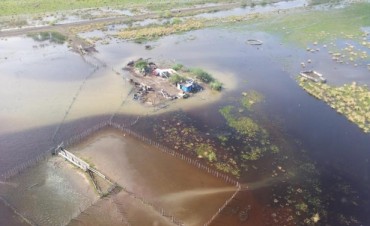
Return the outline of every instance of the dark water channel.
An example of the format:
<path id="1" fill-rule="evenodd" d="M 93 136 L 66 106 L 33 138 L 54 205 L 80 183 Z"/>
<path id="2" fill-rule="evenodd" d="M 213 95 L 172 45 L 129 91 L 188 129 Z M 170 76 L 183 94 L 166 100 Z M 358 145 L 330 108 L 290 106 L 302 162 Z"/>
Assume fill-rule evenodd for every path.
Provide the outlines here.
<path id="1" fill-rule="evenodd" d="M 323 51 L 313 54 L 292 45 L 282 44 L 279 39 L 268 34 L 248 31 L 246 27 L 230 28 L 206 29 L 168 37 L 149 43 L 156 48 L 146 51 L 143 45 L 119 41 L 108 45 L 98 45 L 97 57 L 113 65 L 122 65 L 130 59 L 141 57 L 177 62 L 194 67 L 200 67 L 210 71 L 226 85 L 222 95 L 218 101 L 196 107 L 178 106 L 193 122 L 203 132 L 211 131 L 215 134 L 228 127 L 219 112 L 220 108 L 227 105 L 237 105 L 243 91 L 254 90 L 264 95 L 263 102 L 257 105 L 251 116 L 278 139 L 282 138 L 290 149 L 285 153 L 288 159 L 297 159 L 314 163 L 319 173 L 316 179 L 320 181 L 321 194 L 328 216 L 322 217 L 327 225 L 347 225 L 344 220 L 340 221 L 340 215 L 349 218 L 354 217 L 358 222 L 352 220 L 350 225 L 370 225 L 370 220 L 367 215 L 370 211 L 369 197 L 370 185 L 369 177 L 370 169 L 370 136 L 326 105 L 310 96 L 297 85 L 294 77 L 301 70 L 300 63 L 312 58 L 312 63 L 308 66 L 324 72 L 331 84 L 341 84 L 355 80 L 369 85 L 368 72 L 365 67 L 354 67 L 350 65 L 339 65 L 332 61 L 327 53 Z M 56 120 L 48 126 L 0 135 L 0 161 L 15 164 L 32 157 L 31 153 L 44 151 L 54 145 L 50 135 L 55 129 L 60 121 Z M 78 133 L 91 125 L 106 120 L 113 111 L 106 114 L 97 111 L 95 115 L 65 123 L 58 139 Z M 246 40 L 252 38 L 260 39 L 265 43 L 259 47 L 247 45 Z M 146 113 L 149 121 L 153 117 L 150 109 L 140 110 L 140 114 Z M 243 182 L 253 182 L 247 174 L 240 177 Z M 306 181 L 305 175 L 300 175 L 295 180 Z M 261 173 L 260 179 L 267 178 L 271 175 Z M 125 105 L 119 111 L 125 114 Z M 345 185 L 346 191 L 337 188 Z M 356 205 L 351 201 L 356 196 Z M 272 198 L 266 196 L 262 202 Z M 350 70 L 352 76 L 346 77 Z M 87 69 L 80 65 L 81 70 Z M 67 74 L 66 80 L 71 79 Z M 256 195 L 260 195 L 257 188 Z M 37 79 L 44 80 L 42 76 Z M 121 105 L 119 100 L 116 105 Z M 4 170 L 9 169 L 9 164 Z"/>
<path id="2" fill-rule="evenodd" d="M 318 179 L 322 186 L 322 200 L 327 206 L 328 215 L 325 220 L 331 225 L 366 225 L 370 223 L 367 214 L 370 210 L 369 201 L 369 190 L 370 186 L 369 177 L 370 169 L 369 162 L 370 138 L 368 134 L 364 134 L 359 128 L 337 113 L 324 103 L 315 99 L 303 91 L 296 83 L 295 76 L 301 69 L 299 63 L 311 58 L 312 62 L 308 67 L 321 71 L 329 78 L 329 84 L 340 85 L 354 81 L 369 85 L 368 71 L 365 66 L 340 65 L 332 61 L 328 53 L 324 51 L 313 54 L 286 44 L 281 44 L 279 40 L 263 33 L 252 33 L 240 30 L 230 31 L 211 30 L 192 32 L 197 40 L 180 42 L 176 41 L 177 45 L 169 45 L 175 39 L 182 39 L 175 37 L 166 38 L 159 46 L 160 51 L 164 47 L 171 46 L 171 50 L 166 53 L 167 58 L 174 58 L 178 61 L 187 64 L 211 67 L 214 71 L 227 72 L 236 76 L 238 85 L 232 90 L 225 89 L 225 94 L 221 100 L 214 104 L 185 111 L 204 132 L 211 129 L 216 131 L 222 129 L 225 122 L 218 112 L 222 106 L 235 104 L 237 98 L 240 98 L 241 92 L 252 89 L 264 94 L 264 100 L 257 108 L 254 117 L 264 126 L 273 130 L 272 133 L 278 133 L 291 144 L 293 148 L 292 152 L 298 159 L 301 154 L 300 150 L 304 150 L 308 160 L 315 164 L 319 173 Z M 247 38 L 256 38 L 264 41 L 264 45 L 260 47 L 249 46 L 244 43 Z M 347 217 L 354 216 L 355 221 L 345 220 L 343 216 Z M 300 175 L 299 180 L 306 181 L 305 175 Z M 150 54 L 156 55 L 157 51 L 155 48 Z"/>

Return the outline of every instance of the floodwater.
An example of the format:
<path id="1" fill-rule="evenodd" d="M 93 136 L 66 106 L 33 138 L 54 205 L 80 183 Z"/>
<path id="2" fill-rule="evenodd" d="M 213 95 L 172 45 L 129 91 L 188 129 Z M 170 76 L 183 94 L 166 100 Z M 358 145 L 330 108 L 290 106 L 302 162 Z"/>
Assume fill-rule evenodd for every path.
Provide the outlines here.
<path id="1" fill-rule="evenodd" d="M 329 215 L 327 224 L 336 224 L 339 220 L 329 217 L 338 214 L 355 217 L 364 225 L 370 224 L 367 214 L 370 210 L 369 202 L 370 144 L 369 136 L 322 102 L 315 99 L 298 87 L 295 78 L 301 68 L 300 63 L 311 59 L 312 63 L 306 65 L 308 69 L 313 68 L 323 73 L 328 79 L 329 84 L 338 85 L 355 80 L 370 85 L 369 72 L 365 65 L 336 64 L 322 46 L 319 52 L 311 53 L 303 49 L 284 44 L 276 37 L 260 32 L 252 32 L 245 26 L 230 28 L 205 29 L 167 37 L 147 43 L 156 47 L 149 51 L 143 45 L 116 40 L 107 45 L 97 44 L 98 53 L 94 55 L 104 63 L 87 56 L 87 63 L 78 55 L 68 50 L 66 46 L 42 46 L 30 39 L 22 38 L 10 38 L 6 40 L 0 40 L 0 125 L 0 174 L 46 150 L 99 122 L 104 121 L 114 114 L 146 115 L 150 116 L 168 111 L 182 110 L 198 124 L 221 130 L 225 123 L 218 112 L 219 108 L 226 105 L 234 105 L 241 92 L 252 89 L 264 94 L 264 100 L 257 108 L 254 116 L 263 125 L 282 137 L 296 148 L 291 150 L 292 155 L 300 157 L 302 148 L 310 161 L 316 163 L 320 174 L 317 176 L 322 185 L 321 189 Z M 162 109 L 154 109 L 138 105 L 128 95 L 130 88 L 121 69 L 128 61 L 141 57 L 150 58 L 159 62 L 167 60 L 193 67 L 200 67 L 212 73 L 226 85 L 222 93 L 204 92 L 191 99 L 175 102 Z M 187 196 L 195 197 L 204 196 L 206 190 L 190 189 L 165 195 L 162 189 L 168 189 L 161 177 L 157 182 L 154 177 L 150 179 L 130 178 L 138 169 L 131 168 L 130 176 L 116 179 L 131 186 L 146 195 L 150 195 L 153 201 L 169 206 L 173 199 L 186 206 Z M 252 191 L 255 205 L 262 205 L 273 199 L 266 190 L 272 184 L 266 183 Z M 31 213 L 32 200 L 23 201 L 10 196 L 5 198 L 14 206 L 29 214 L 31 218 L 38 219 L 38 213 Z M 333 184 L 346 184 L 360 201 L 355 204 L 349 201 L 349 194 L 338 193 Z M 251 180 L 248 174 L 242 175 L 242 181 L 246 183 L 269 181 L 270 174 L 261 172 L 257 181 Z M 264 44 L 258 47 L 245 44 L 246 39 L 261 39 Z M 136 157 L 126 151 L 126 164 L 131 164 L 127 159 Z M 253 208 L 261 223 L 252 225 L 263 225 L 262 216 Z M 299 175 L 295 180 L 305 181 L 305 175 Z M 25 173 L 11 180 L 21 180 Z M 48 222 L 46 218 L 40 217 L 39 222 Z M 156 190 L 148 189 L 152 186 L 159 186 Z M 89 62 L 100 67 L 94 72 L 95 68 Z M 60 212 L 64 217 L 71 212 Z M 8 186 L 1 182 L 0 189 Z M 104 152 L 100 152 L 101 157 L 105 157 Z M 183 169 L 187 173 L 193 169 Z M 211 191 L 220 194 L 217 189 Z M 114 143 L 117 139 L 109 138 Z M 148 187 L 141 186 L 148 183 Z"/>
<path id="2" fill-rule="evenodd" d="M 85 174 L 76 170 L 77 169 L 58 157 L 54 157 L 41 163 L 20 175 L 9 180 L 0 187 L 0 197 L 2 197 L 14 208 L 19 212 L 19 214 L 33 224 L 38 225 L 64 225 L 68 223 L 70 219 L 77 216 L 82 211 L 88 207 L 93 203 L 97 201 L 98 197 Z M 12 225 L 5 221 L 4 225 Z"/>
<path id="3" fill-rule="evenodd" d="M 144 144 L 137 140 L 123 134 L 117 131 L 111 130 L 94 136 L 94 137 L 68 150 L 94 164 L 97 169 L 107 175 L 111 175 L 112 180 L 153 204 L 162 208 L 186 224 L 191 226 L 202 225 L 211 218 L 229 197 L 231 197 L 236 188 L 205 172 L 181 160 L 163 152 L 152 146 Z M 147 218 L 146 214 L 153 215 L 150 208 L 144 206 L 135 208 L 134 212 L 138 211 L 141 212 L 140 217 L 133 213 L 128 215 L 128 221 L 135 225 L 149 225 L 139 223 L 142 218 Z M 117 202 L 124 203 L 123 200 L 127 199 L 127 195 L 123 195 L 117 194 L 111 198 Z M 164 221 L 160 215 L 151 220 L 158 219 Z M 79 219 L 82 223 L 86 216 Z M 93 219 L 85 219 L 88 223 Z M 204 203 L 207 203 L 207 208 L 204 208 Z M 130 204 L 136 200 L 129 200 Z M 111 224 L 108 220 L 105 224 Z M 130 211 L 130 209 L 123 212 Z"/>

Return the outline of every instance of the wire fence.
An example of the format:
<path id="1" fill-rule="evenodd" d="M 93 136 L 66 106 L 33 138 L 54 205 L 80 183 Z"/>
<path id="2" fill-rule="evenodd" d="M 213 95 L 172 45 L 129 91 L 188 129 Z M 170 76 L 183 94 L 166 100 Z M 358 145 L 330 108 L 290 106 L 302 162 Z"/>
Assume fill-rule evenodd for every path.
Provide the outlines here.
<path id="1" fill-rule="evenodd" d="M 240 183 L 232 177 L 208 166 L 201 162 L 183 154 L 173 150 L 134 131 L 130 128 L 138 122 L 139 118 L 127 124 L 112 122 L 112 118 L 106 121 L 98 123 L 98 124 L 78 134 L 71 137 L 67 140 L 63 142 L 63 146 L 67 148 L 82 141 L 91 135 L 101 130 L 108 128 L 114 128 L 120 130 L 120 131 L 136 138 L 151 145 L 156 146 L 161 151 L 176 158 L 180 159 L 216 177 L 221 179 L 230 184 L 236 187 L 236 191 L 233 194 L 203 226 L 209 226 L 223 210 L 235 197 L 241 189 Z M 7 172 L 0 175 L 0 179 L 4 180 L 4 181 L 14 176 L 19 174 L 24 170 L 32 166 L 36 165 L 39 161 L 47 159 L 53 153 L 55 148 L 51 148 L 45 152 L 38 155 L 37 157 L 30 160 L 15 167 Z M 130 196 L 141 201 L 145 205 L 149 206 L 176 225 L 185 225 L 185 224 L 163 209 L 155 205 L 144 198 L 128 190 L 124 187 L 122 187 Z"/>
<path id="2" fill-rule="evenodd" d="M 26 169 L 35 165 L 39 163 L 40 161 L 48 159 L 51 155 L 52 152 L 54 148 L 52 148 L 50 149 L 37 155 L 36 156 L 36 157 L 29 160 L 20 164 L 5 172 L 0 175 L 0 180 L 6 181 L 7 180 L 10 178 L 20 174 L 22 172 Z"/>

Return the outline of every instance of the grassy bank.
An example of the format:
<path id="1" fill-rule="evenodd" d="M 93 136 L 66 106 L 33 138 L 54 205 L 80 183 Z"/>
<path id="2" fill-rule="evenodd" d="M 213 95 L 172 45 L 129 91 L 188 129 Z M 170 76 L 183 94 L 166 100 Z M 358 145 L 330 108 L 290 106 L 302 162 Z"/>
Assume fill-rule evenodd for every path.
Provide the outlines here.
<path id="1" fill-rule="evenodd" d="M 299 85 L 304 89 L 310 94 L 315 97 L 327 103 L 330 107 L 334 109 L 339 113 L 345 116 L 349 120 L 354 123 L 358 125 L 364 132 L 369 133 L 370 131 L 370 93 L 369 89 L 365 86 L 358 85 L 354 82 L 350 85 L 346 85 L 339 87 L 335 87 L 320 83 L 315 83 L 303 78 L 299 78 Z"/>

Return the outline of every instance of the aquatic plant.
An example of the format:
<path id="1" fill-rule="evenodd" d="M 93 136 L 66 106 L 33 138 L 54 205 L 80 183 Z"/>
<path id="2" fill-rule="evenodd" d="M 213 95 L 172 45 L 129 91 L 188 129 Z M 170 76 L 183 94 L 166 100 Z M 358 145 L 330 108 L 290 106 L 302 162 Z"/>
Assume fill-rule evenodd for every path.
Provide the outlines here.
<path id="1" fill-rule="evenodd" d="M 366 85 L 358 85 L 354 82 L 350 85 L 348 84 L 338 87 L 331 86 L 327 84 L 315 83 L 309 80 L 303 78 L 299 78 L 298 82 L 300 86 L 310 94 L 318 99 L 323 101 L 327 103 L 330 107 L 334 109 L 339 113 L 345 116 L 347 119 L 356 124 L 366 133 L 370 132 L 370 92 Z"/>
<path id="2" fill-rule="evenodd" d="M 255 137 L 258 133 L 262 131 L 257 123 L 256 123 L 250 118 L 245 116 L 239 117 L 234 117 L 232 113 L 230 112 L 235 108 L 232 106 L 227 106 L 220 109 L 220 113 L 222 114 L 227 121 L 229 126 L 235 129 L 241 134 L 245 135 L 250 138 Z"/>
<path id="3" fill-rule="evenodd" d="M 253 90 L 252 91 L 244 92 L 242 93 L 243 97 L 242 96 L 241 102 L 244 107 L 249 110 L 251 110 L 253 105 L 262 101 L 263 99 L 263 95 Z"/>
<path id="4" fill-rule="evenodd" d="M 217 161 L 217 157 L 216 154 L 211 145 L 207 144 L 201 144 L 197 146 L 195 150 L 198 156 L 199 157 L 208 159 L 209 162 Z"/>
<path id="5" fill-rule="evenodd" d="M 68 38 L 64 35 L 58 32 L 52 31 L 48 32 L 31 33 L 27 35 L 32 38 L 36 41 L 45 41 L 47 40 L 51 42 L 59 44 L 63 44 L 66 40 Z"/>
<path id="6" fill-rule="evenodd" d="M 248 160 L 256 160 L 260 159 L 263 155 L 264 150 L 262 148 L 258 147 L 254 147 L 248 152 L 244 153 L 241 155 L 243 159 Z"/>
<path id="7" fill-rule="evenodd" d="M 219 162 L 215 163 L 215 166 L 217 169 L 226 173 L 229 173 L 237 177 L 240 176 L 240 170 L 238 166 L 237 168 L 236 162 L 232 159 L 231 159 L 227 162 Z"/>

